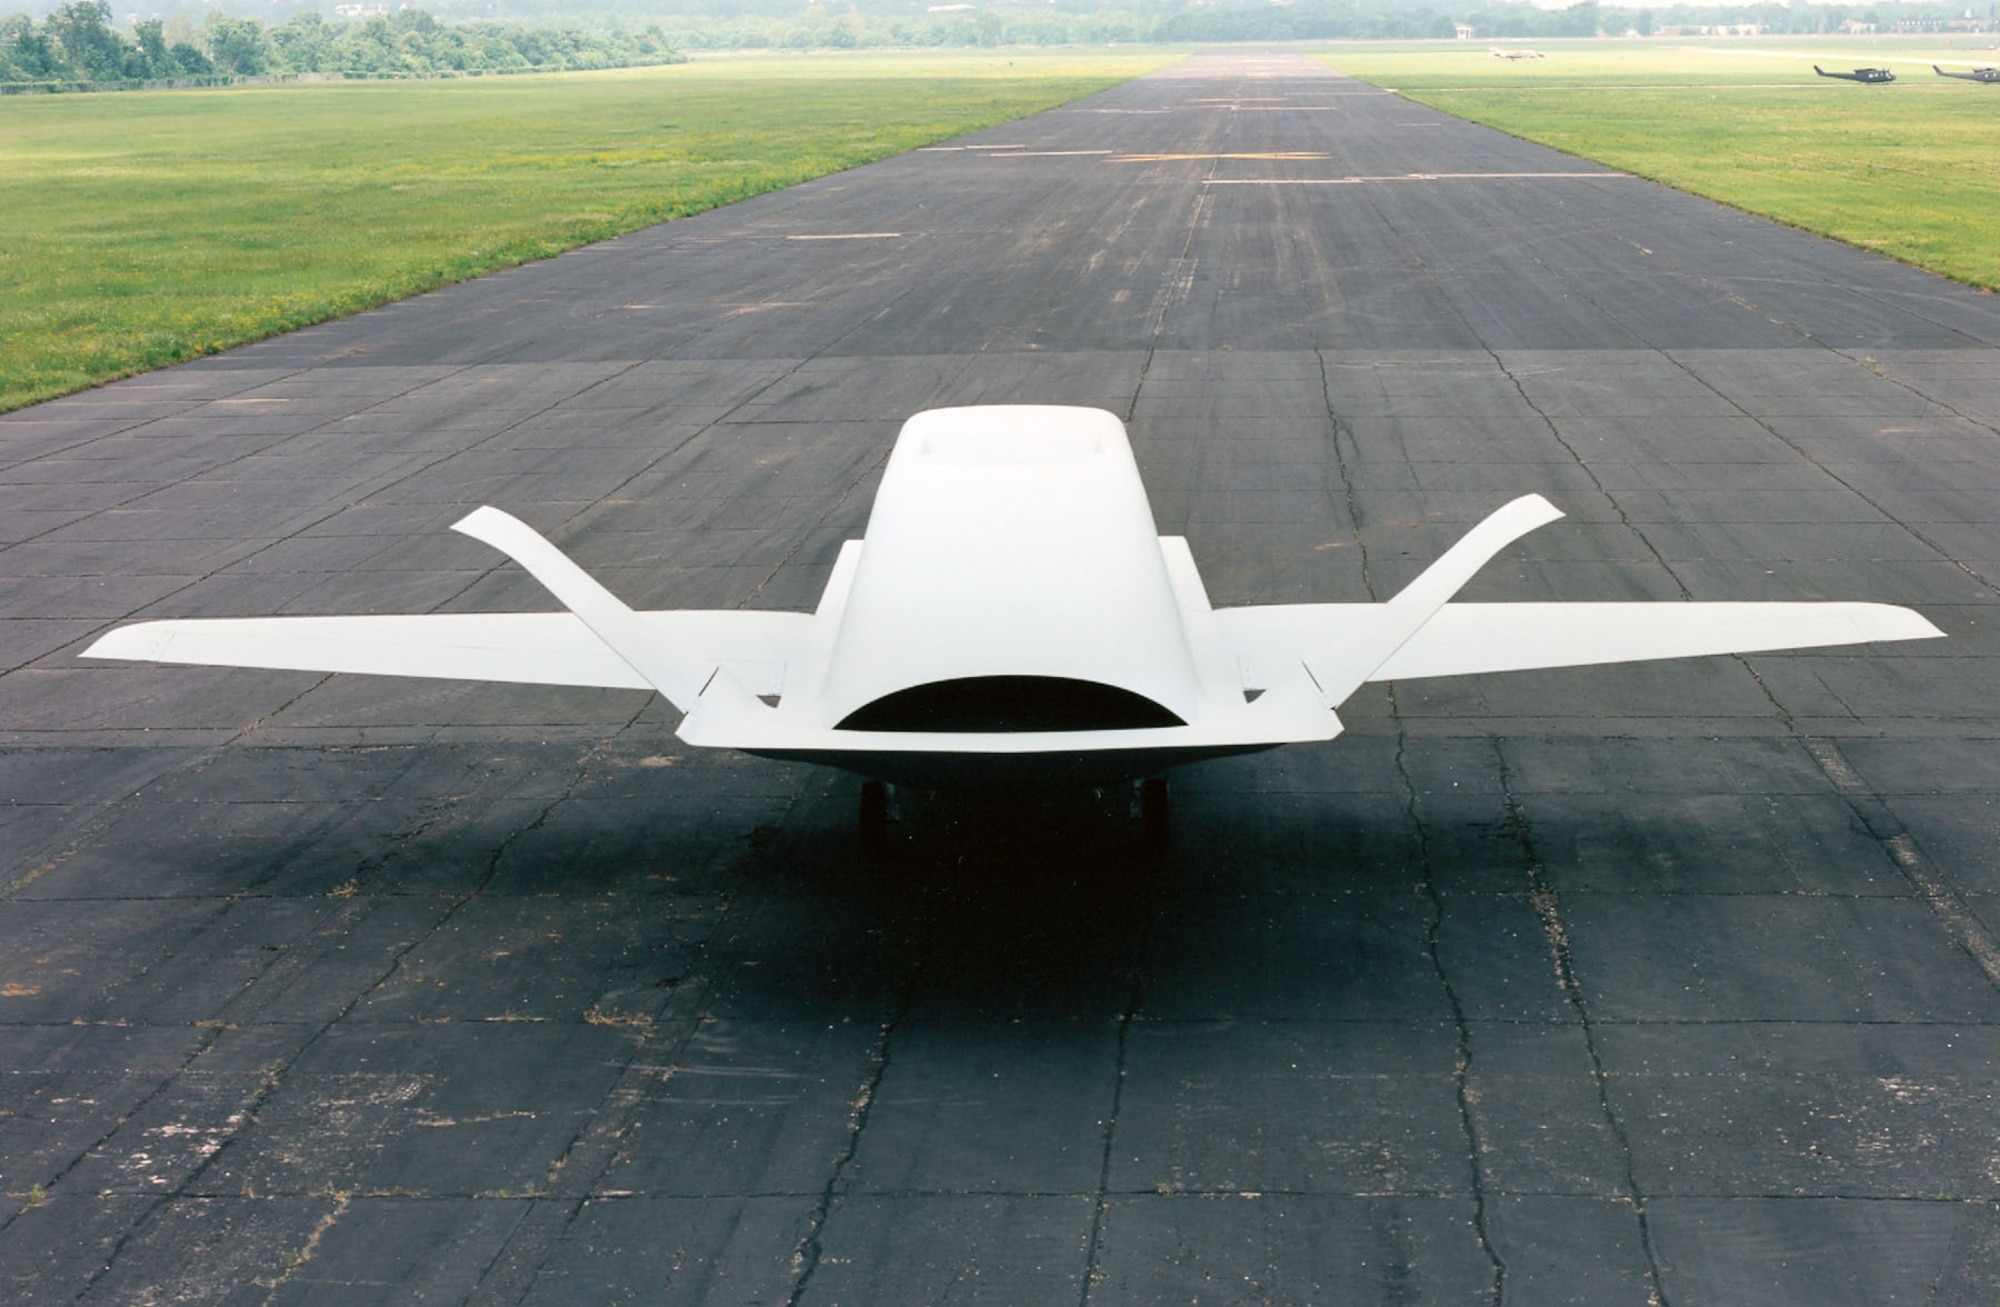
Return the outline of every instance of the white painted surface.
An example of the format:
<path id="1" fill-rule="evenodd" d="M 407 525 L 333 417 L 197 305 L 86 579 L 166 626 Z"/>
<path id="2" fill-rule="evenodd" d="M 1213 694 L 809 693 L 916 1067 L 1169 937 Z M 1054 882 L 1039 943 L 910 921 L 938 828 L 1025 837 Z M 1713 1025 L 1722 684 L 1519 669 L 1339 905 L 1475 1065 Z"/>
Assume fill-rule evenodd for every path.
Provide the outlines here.
<path id="1" fill-rule="evenodd" d="M 1142 775 L 1149 759 L 1331 738 L 1342 729 L 1334 708 L 1364 682 L 1936 637 L 1943 634 L 1915 611 L 1871 603 L 1586 603 L 1452 604 L 1449 599 L 1502 548 L 1561 514 L 1538 495 L 1501 507 L 1388 603 L 1253 606 L 1213 611 L 1185 539 L 1159 537 L 1121 422 L 1105 411 L 1046 405 L 929 410 L 906 423 L 889 461 L 863 541 L 845 544 L 815 613 L 634 612 L 528 527 L 496 509 L 482 508 L 456 527 L 503 550 L 545 584 L 570 612 L 157 621 L 120 628 L 94 643 L 86 657 L 659 690 L 685 714 L 678 733 L 688 743 L 802 757 L 866 770 L 886 755 L 981 755 L 1004 758 L 1117 754 Z M 972 733 L 837 730 L 846 715 L 888 694 L 942 681 L 991 676 L 1056 677 L 1111 685 L 1161 703 L 1186 725 L 1143 729 Z"/>
<path id="2" fill-rule="evenodd" d="M 1198 716 L 1201 690 L 1151 511 L 1121 422 L 1104 411 L 1069 407 L 999 406 L 932 410 L 907 422 L 886 467 L 820 695 L 825 725 L 897 689 L 960 678 L 999 675 L 1066 677 L 1117 686 L 1158 702 L 1186 721 Z"/>

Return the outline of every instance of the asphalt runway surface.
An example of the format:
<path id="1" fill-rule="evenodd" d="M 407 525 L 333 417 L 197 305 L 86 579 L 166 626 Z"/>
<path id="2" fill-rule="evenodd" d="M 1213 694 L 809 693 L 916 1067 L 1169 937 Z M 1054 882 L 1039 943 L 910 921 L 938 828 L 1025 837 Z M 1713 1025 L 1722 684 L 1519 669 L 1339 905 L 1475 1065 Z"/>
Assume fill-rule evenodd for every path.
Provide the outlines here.
<path id="1" fill-rule="evenodd" d="M 0 418 L 0 770 L 0 1298 L 9 1302 L 1332 1303 L 1991 1304 L 1995 1295 L 1996 581 L 2000 581 L 2000 300 L 1443 116 L 1289 54 L 1214 54 L 1026 121 L 306 331 Z M 900 421 L 926 406 L 989 401 L 1096 404 L 1126 417 L 1163 533 L 1187 535 L 1217 604 L 1385 598 L 1508 497 L 1542 491 L 1569 515 L 1510 548 L 1465 592 L 1468 599 L 1858 599 L 1914 605 L 1950 634 L 1942 641 L 1365 687 L 1341 739 L 1178 771 L 1173 844 L 1149 857 L 1122 795 L 910 797 L 880 858 L 855 848 L 856 777 L 682 748 L 650 695 L 83 662 L 91 637 L 132 617 L 553 608 L 528 577 L 447 525 L 480 503 L 522 515 L 635 606 L 809 608 L 868 503 Z"/>

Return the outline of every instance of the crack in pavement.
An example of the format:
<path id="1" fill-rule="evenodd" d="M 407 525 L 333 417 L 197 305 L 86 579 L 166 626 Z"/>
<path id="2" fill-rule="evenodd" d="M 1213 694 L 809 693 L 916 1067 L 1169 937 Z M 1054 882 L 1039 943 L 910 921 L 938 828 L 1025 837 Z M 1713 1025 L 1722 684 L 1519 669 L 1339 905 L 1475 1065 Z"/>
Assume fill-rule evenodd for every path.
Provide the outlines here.
<path id="1" fill-rule="evenodd" d="M 1149 962 L 1154 929 L 1159 915 L 1157 876 L 1148 875 L 1145 880 L 1146 910 L 1134 959 L 1127 998 L 1118 1020 L 1111 1104 L 1102 1131 L 1102 1148 L 1097 1185 L 1093 1194 L 1093 1215 L 1086 1246 L 1085 1268 L 1079 1293 L 1079 1307 L 1088 1307 L 1093 1290 L 1102 1279 L 1101 1256 L 1104 1229 L 1114 1191 L 1110 1183 L 1114 1147 L 1124 1105 L 1124 1093 L 1128 1080 L 1128 1053 L 1130 1032 L 1144 1004 L 1146 968 Z"/>
<path id="2" fill-rule="evenodd" d="M 1501 740 L 1493 739 L 1492 744 L 1502 796 L 1507 812 L 1507 829 L 1522 858 L 1529 885 L 1529 900 L 1541 924 L 1565 1004 L 1575 1013 L 1589 1056 L 1599 1112 L 1608 1126 L 1620 1157 L 1622 1186 L 1636 1214 L 1652 1307 L 1669 1307 L 1645 1198 L 1638 1184 L 1631 1141 L 1623 1121 L 1609 1099 L 1609 1079 L 1596 1026 L 1574 965 L 1567 928 L 1562 918 L 1560 897 L 1539 855 L 1524 804 L 1516 795 L 1513 772 Z"/>
<path id="3" fill-rule="evenodd" d="M 857 1156 L 884 1079 L 892 1061 L 894 1034 L 912 1009 L 920 980 L 931 959 L 933 936 L 929 920 L 915 967 L 901 994 L 898 1008 L 882 1023 L 870 1055 L 870 1073 L 860 1086 L 849 1108 L 846 1145 L 828 1170 L 827 1178 L 808 1217 L 808 1230 L 792 1253 L 793 1282 L 785 1307 L 798 1307 L 824 1259 L 823 1235 L 827 1223 L 840 1200 L 840 1183 Z"/>
<path id="4" fill-rule="evenodd" d="M 1461 1130 L 1465 1138 L 1469 1188 L 1473 1206 L 1473 1224 L 1480 1250 L 1492 1266 L 1490 1300 L 1494 1307 L 1504 1304 L 1508 1267 L 1490 1237 L 1482 1139 L 1473 1106 L 1475 1095 L 1469 1080 L 1473 1059 L 1469 1026 L 1462 1001 L 1444 965 L 1440 941 L 1445 904 L 1436 882 L 1427 825 L 1421 814 L 1419 794 L 1407 766 L 1406 749 L 1407 735 L 1399 730 L 1395 753 L 1396 771 L 1403 788 L 1405 816 L 1417 834 L 1417 854 L 1422 873 L 1421 890 L 1429 906 L 1425 924 L 1424 950 L 1450 1010 L 1455 1036 L 1454 1092 Z M 1398 716 L 1392 685 L 1390 699 L 1392 716 Z"/>

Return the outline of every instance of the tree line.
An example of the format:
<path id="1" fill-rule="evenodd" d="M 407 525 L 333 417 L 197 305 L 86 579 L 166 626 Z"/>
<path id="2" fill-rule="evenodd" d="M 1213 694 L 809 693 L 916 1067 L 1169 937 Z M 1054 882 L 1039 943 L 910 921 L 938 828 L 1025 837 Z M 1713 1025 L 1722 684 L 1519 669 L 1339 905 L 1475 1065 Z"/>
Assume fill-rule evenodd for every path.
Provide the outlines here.
<path id="1" fill-rule="evenodd" d="M 1481 39 L 1616 36 L 1680 24 L 1758 24 L 1771 33 L 1837 32 L 1845 19 L 1887 24 L 1957 18 L 1961 10 L 1941 0 L 1886 0 L 1863 7 L 1768 0 L 1631 9 L 1585 0 L 1553 9 L 1522 0 L 1468 0 L 1450 9 L 1380 0 L 1063 0 L 1033 4 L 986 0 L 935 7 L 891 0 L 593 0 L 637 18 L 646 6 L 659 16 L 647 26 L 529 27 L 482 20 L 444 23 L 415 8 L 353 21 L 329 21 L 310 11 L 273 25 L 212 10 L 200 25 L 136 22 L 129 36 L 113 27 L 109 0 L 71 0 L 39 25 L 25 13 L 0 19 L 0 85 L 134 84 L 173 79 L 312 73 L 358 76 L 414 76 L 601 68 L 680 62 L 683 49 L 816 49 L 1363 39 L 1449 39 L 1463 22 Z M 584 16 L 560 0 L 513 0 L 511 7 L 559 20 Z"/>
<path id="2" fill-rule="evenodd" d="M 1192 1 L 1171 6 L 1148 4 L 1133 7 L 1080 5 L 1000 7 L 960 5 L 933 12 L 887 13 L 809 4 L 797 13 L 680 14 L 660 20 L 675 42 L 690 49 L 931 47 L 1133 43 L 1201 44 L 1210 42 L 1375 39 L 1451 39 L 1462 13 L 1423 5 L 1357 4 L 1342 0 L 1296 0 L 1292 3 L 1215 4 Z M 1568 10 L 1542 10 L 1531 4 L 1505 4 L 1497 8 L 1522 11 L 1516 25 L 1532 25 L 1536 35 L 1596 35 L 1598 14 L 1597 0 L 1585 0 Z"/>
<path id="3" fill-rule="evenodd" d="M 1963 0 L 1886 0 L 1864 5 L 1785 3 L 1775 0 L 1634 8 L 1583 0 L 1556 8 L 1521 0 L 1250 0 L 1052 0 L 1048 3 L 990 0 L 899 3 L 882 0 L 594 0 L 601 3 L 675 10 L 657 19 L 675 43 L 688 49 L 813 49 L 1135 43 L 1195 44 L 1236 41 L 1453 39 L 1458 23 L 1471 26 L 1477 39 L 1647 35 L 1661 27 L 1753 23 L 1774 34 L 1837 33 L 1846 19 L 1884 24 L 1958 19 Z M 510 0 L 516 11 L 538 0 Z M 1979 7 L 1991 11 L 1993 0 L 1979 0 Z"/>
<path id="4" fill-rule="evenodd" d="M 0 86 L 112 86 L 177 80 L 311 73 L 357 76 L 414 76 L 592 69 L 681 62 L 686 58 L 655 25 L 639 30 L 518 27 L 489 22 L 441 24 L 424 11 L 408 9 L 355 21 L 327 21 L 315 12 L 302 13 L 274 26 L 212 10 L 199 26 L 150 20 L 134 23 L 129 36 L 113 27 L 109 0 L 71 0 L 39 24 L 20 12 L 0 19 Z"/>

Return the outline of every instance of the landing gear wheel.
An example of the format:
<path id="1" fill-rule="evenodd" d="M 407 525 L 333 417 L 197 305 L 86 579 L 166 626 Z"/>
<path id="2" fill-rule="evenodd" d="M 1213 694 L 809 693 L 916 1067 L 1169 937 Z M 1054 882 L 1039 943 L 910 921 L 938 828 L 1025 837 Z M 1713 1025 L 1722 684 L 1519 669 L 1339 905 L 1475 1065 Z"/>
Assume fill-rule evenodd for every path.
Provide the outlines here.
<path id="1" fill-rule="evenodd" d="M 863 781 L 860 797 L 858 820 L 858 838 L 863 851 L 878 852 L 885 846 L 890 815 L 890 789 L 887 783 L 879 780 Z"/>
<path id="2" fill-rule="evenodd" d="M 1171 806 L 1167 779 L 1163 777 L 1148 777 L 1138 783 L 1138 804 L 1144 842 L 1147 848 L 1156 850 L 1164 848 L 1169 841 Z"/>

